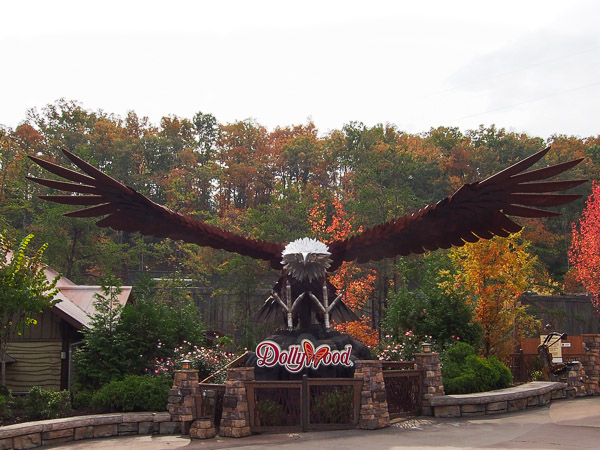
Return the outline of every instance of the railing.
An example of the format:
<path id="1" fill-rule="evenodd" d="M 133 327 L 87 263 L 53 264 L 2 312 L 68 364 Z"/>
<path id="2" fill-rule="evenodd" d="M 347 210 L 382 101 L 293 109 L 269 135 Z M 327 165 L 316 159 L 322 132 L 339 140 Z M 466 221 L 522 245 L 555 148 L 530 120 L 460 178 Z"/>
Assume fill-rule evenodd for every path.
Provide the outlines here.
<path id="1" fill-rule="evenodd" d="M 382 361 L 382 366 L 383 370 L 415 370 L 415 361 Z"/>
<path id="2" fill-rule="evenodd" d="M 532 354 L 514 353 L 509 355 L 509 367 L 513 376 L 513 382 L 520 383 L 531 381 L 531 376 L 534 371 L 542 369 L 537 354 Z"/>
<path id="3" fill-rule="evenodd" d="M 360 393 L 363 381 L 359 379 L 327 378 L 304 378 L 300 381 L 246 381 L 246 387 L 250 419 L 250 427 L 253 432 L 270 431 L 305 431 L 309 429 L 345 429 L 355 427 L 358 423 L 360 407 Z"/>
<path id="4" fill-rule="evenodd" d="M 410 362 L 382 362 L 386 393 L 386 397 L 390 418 L 395 418 L 410 415 L 421 415 L 422 383 L 422 370 L 415 370 L 415 361 Z"/>
<path id="5" fill-rule="evenodd" d="M 199 382 L 202 384 L 209 383 L 213 383 L 215 378 L 218 374 L 226 372 L 230 368 L 236 368 L 244 365 L 248 356 L 249 352 L 246 352 L 228 364 L 212 374 L 207 377 Z"/>

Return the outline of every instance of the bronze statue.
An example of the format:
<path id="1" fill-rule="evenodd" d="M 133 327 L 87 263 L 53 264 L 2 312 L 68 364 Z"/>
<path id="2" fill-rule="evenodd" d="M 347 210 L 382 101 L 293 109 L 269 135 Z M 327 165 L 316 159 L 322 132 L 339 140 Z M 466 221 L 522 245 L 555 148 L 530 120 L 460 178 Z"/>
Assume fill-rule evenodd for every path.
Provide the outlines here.
<path id="1" fill-rule="evenodd" d="M 341 296 L 327 280 L 327 273 L 334 271 L 345 261 L 365 262 L 462 245 L 495 236 L 505 237 L 521 230 L 521 226 L 511 220 L 508 216 L 531 217 L 555 216 L 559 213 L 536 208 L 566 204 L 581 196 L 553 193 L 577 186 L 587 180 L 544 181 L 577 165 L 580 159 L 524 173 L 549 151 L 549 147 L 484 180 L 464 185 L 451 196 L 418 211 L 366 230 L 346 239 L 325 243 L 307 237 L 284 243 L 250 239 L 178 213 L 158 204 L 100 171 L 68 151 L 63 153 L 85 173 L 83 174 L 33 156 L 29 157 L 43 168 L 71 182 L 37 178 L 30 179 L 47 187 L 73 193 L 77 195 L 44 195 L 39 198 L 59 203 L 90 207 L 65 214 L 69 217 L 104 217 L 97 222 L 98 226 L 174 239 L 225 250 L 269 262 L 271 267 L 283 273 L 273 290 L 273 294 L 257 314 L 258 320 L 273 320 L 283 309 L 285 322 L 290 328 L 297 324 L 302 328 L 309 327 L 314 315 L 328 329 L 330 320 L 339 322 L 357 319 L 353 312 L 342 303 Z"/>

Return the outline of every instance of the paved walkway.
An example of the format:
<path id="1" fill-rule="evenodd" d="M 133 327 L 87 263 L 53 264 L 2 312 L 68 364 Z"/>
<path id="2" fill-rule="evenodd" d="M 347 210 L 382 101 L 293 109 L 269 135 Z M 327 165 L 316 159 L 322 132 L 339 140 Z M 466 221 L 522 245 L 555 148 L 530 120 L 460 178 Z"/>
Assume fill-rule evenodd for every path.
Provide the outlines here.
<path id="1" fill-rule="evenodd" d="M 549 406 L 538 408 L 530 408 L 525 411 L 494 416 L 483 416 L 453 419 L 441 419 L 421 417 L 396 421 L 388 428 L 371 431 L 357 430 L 314 432 L 294 434 L 262 434 L 240 439 L 228 438 L 219 438 L 203 441 L 190 441 L 187 437 L 173 436 L 139 436 L 80 441 L 58 446 L 44 448 L 101 449 L 121 450 L 128 449 L 225 449 L 229 448 L 262 449 L 269 447 L 280 449 L 361 449 L 423 449 L 441 447 L 446 449 L 461 448 L 550 449 L 559 450 L 600 449 L 600 396 L 579 399 L 555 401 Z"/>

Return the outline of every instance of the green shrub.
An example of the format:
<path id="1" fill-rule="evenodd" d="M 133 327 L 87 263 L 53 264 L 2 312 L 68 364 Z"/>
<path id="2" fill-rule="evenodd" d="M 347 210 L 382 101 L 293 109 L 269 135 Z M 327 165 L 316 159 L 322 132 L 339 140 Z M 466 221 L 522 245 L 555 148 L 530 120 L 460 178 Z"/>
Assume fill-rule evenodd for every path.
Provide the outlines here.
<path id="1" fill-rule="evenodd" d="M 107 277 L 102 286 L 103 295 L 97 295 L 95 301 L 96 314 L 92 317 L 91 328 L 84 330 L 83 345 L 77 349 L 74 360 L 76 368 L 76 382 L 87 389 L 98 389 L 112 381 L 121 380 L 127 375 L 141 375 L 153 372 L 155 362 L 173 357 L 173 350 L 184 340 L 200 346 L 204 341 L 204 328 L 200 320 L 198 309 L 188 295 L 181 280 L 176 280 L 169 284 L 169 288 L 156 291 L 151 282 L 141 288 L 135 305 L 131 304 L 116 308 L 113 306 L 120 288 L 117 280 Z"/>
<path id="2" fill-rule="evenodd" d="M 261 426 L 278 426 L 282 425 L 283 421 L 282 410 L 282 405 L 279 404 L 270 399 L 264 399 L 258 401 L 256 406 L 258 413 L 259 418 L 259 422 Z"/>
<path id="3" fill-rule="evenodd" d="M 348 385 L 343 387 L 335 387 L 331 390 L 322 392 L 314 398 L 311 407 L 311 422 L 320 423 L 348 423 L 352 417 L 352 411 L 353 389 Z"/>
<path id="4" fill-rule="evenodd" d="M 57 392 L 57 391 L 43 389 L 39 386 L 33 386 L 29 392 L 28 396 L 23 401 L 23 406 L 29 420 L 52 419 L 66 416 L 72 410 L 69 392 L 65 390 Z"/>
<path id="5" fill-rule="evenodd" d="M 102 411 L 117 411 L 121 412 L 136 411 L 166 411 L 167 407 L 168 392 L 172 385 L 172 379 L 167 376 L 158 376 L 154 377 L 146 376 L 128 375 L 123 380 L 111 382 L 102 387 L 100 391 L 96 392 L 91 399 L 91 404 L 92 408 Z"/>
<path id="6" fill-rule="evenodd" d="M 93 395 L 94 395 L 95 391 L 89 390 L 79 390 L 77 391 L 72 391 L 72 405 L 74 409 L 83 408 L 87 408 L 91 407 Z"/>
<path id="7" fill-rule="evenodd" d="M 513 379 L 510 370 L 494 357 L 486 359 L 478 357 L 472 347 L 465 343 L 460 343 L 447 351 L 442 357 L 442 374 L 444 387 L 446 394 L 461 394 L 486 391 L 508 387 L 512 384 Z"/>
<path id="8" fill-rule="evenodd" d="M 443 377 L 449 379 L 460 377 L 464 374 L 462 366 L 468 357 L 475 354 L 473 347 L 465 343 L 458 343 L 442 354 L 442 361 Z"/>
<path id="9" fill-rule="evenodd" d="M 540 370 L 533 370 L 530 375 L 531 381 L 545 381 L 545 378 L 543 372 Z"/>
<path id="10" fill-rule="evenodd" d="M 487 359 L 488 363 L 492 365 L 498 373 L 497 389 L 512 385 L 513 381 L 513 377 L 511 372 L 509 368 L 500 362 L 497 358 L 492 356 Z"/>
<path id="11" fill-rule="evenodd" d="M 8 387 L 4 385 L 0 385 L 0 422 L 1 422 L 12 417 L 12 409 L 14 405 L 14 399 L 12 395 L 12 391 Z"/>

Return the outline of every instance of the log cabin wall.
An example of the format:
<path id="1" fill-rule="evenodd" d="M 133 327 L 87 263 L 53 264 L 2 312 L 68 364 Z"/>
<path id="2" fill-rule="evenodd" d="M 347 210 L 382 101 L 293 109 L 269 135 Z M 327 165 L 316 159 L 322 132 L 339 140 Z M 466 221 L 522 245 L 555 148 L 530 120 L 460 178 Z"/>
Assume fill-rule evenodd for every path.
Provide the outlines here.
<path id="1" fill-rule="evenodd" d="M 15 336 L 8 345 L 8 354 L 17 361 L 7 364 L 6 379 L 7 386 L 14 392 L 27 392 L 33 385 L 38 385 L 45 389 L 60 390 L 67 388 L 68 380 L 68 356 L 69 344 L 81 339 L 81 337 L 73 327 L 51 311 L 47 310 L 42 314 L 36 315 L 37 324 L 29 327 L 24 330 L 21 336 Z"/>

